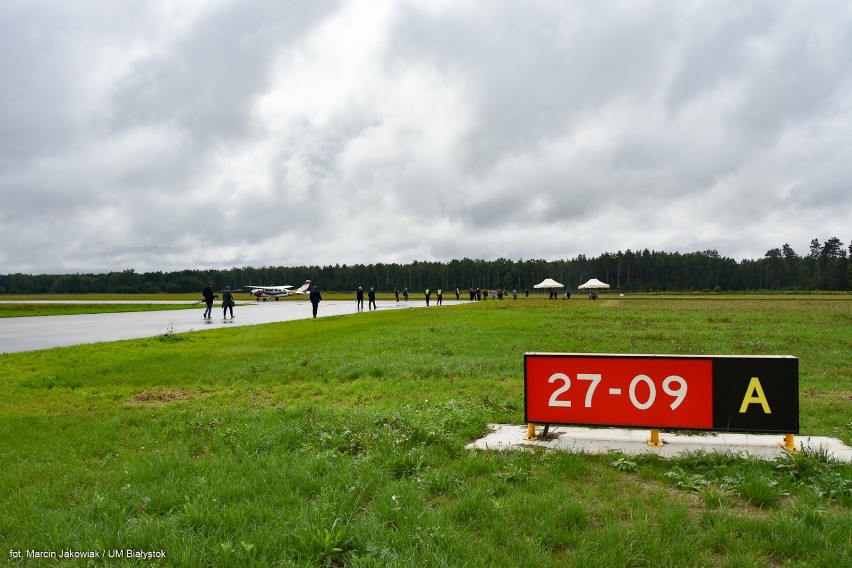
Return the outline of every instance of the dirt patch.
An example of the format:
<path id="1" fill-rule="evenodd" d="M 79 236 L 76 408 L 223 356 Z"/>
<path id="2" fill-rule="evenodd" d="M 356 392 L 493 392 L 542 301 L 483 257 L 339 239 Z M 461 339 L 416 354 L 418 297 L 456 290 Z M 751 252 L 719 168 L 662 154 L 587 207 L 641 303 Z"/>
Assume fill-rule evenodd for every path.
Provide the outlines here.
<path id="1" fill-rule="evenodd" d="M 566 432 L 562 432 L 548 429 L 548 433 L 544 435 L 543 431 L 539 432 L 537 436 L 537 441 L 543 442 L 552 441 L 559 439 Z"/>
<path id="2" fill-rule="evenodd" d="M 164 391 L 144 391 L 136 394 L 131 398 L 135 402 L 166 402 L 189 399 L 192 396 L 189 392 L 180 390 L 168 390 Z"/>

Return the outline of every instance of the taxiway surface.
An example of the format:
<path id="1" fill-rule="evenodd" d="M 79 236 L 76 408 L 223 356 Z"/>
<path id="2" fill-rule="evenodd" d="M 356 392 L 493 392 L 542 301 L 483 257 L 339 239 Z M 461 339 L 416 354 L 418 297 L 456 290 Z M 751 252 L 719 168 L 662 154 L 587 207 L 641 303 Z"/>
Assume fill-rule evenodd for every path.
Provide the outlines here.
<path id="1" fill-rule="evenodd" d="M 203 305 L 198 305 L 196 309 L 165 310 L 161 311 L 7 318 L 0 319 L 0 353 L 7 353 L 36 350 L 75 345 L 151 337 L 164 334 L 206 330 L 226 326 L 255 325 L 312 318 L 311 304 L 304 300 L 238 303 L 234 310 L 235 318 L 223 319 L 220 302 L 214 303 L 212 319 L 202 319 Z M 327 300 L 320 304 L 318 317 L 338 316 L 358 313 L 354 300 Z M 376 313 L 393 309 L 426 308 L 424 301 L 378 301 Z M 463 302 L 444 300 L 444 306 Z M 434 304 L 428 309 L 442 309 Z M 132 303 L 126 301 L 112 303 Z M 141 303 L 161 303 L 150 301 Z M 366 310 L 360 314 L 369 314 Z"/>

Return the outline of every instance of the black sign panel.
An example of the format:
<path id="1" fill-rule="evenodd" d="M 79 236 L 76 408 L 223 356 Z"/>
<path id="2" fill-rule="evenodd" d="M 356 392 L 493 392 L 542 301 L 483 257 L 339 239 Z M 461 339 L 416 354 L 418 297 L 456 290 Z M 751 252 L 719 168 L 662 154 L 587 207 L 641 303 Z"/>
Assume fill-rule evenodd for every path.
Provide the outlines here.
<path id="1" fill-rule="evenodd" d="M 716 430 L 752 432 L 775 432 L 793 434 L 799 433 L 798 359 L 793 357 L 719 357 L 713 359 L 713 423 Z"/>

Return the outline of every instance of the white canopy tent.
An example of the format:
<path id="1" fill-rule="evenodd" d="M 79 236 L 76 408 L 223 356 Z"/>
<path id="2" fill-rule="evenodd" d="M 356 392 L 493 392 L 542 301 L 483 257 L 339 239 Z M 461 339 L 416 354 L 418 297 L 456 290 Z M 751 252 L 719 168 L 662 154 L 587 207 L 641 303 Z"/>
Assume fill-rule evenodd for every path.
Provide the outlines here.
<path id="1" fill-rule="evenodd" d="M 554 289 L 559 288 L 564 288 L 564 285 L 550 278 L 547 278 L 540 283 L 533 286 L 537 289 L 548 289 L 550 299 L 554 299 L 558 298 L 558 292 Z"/>
<path id="2" fill-rule="evenodd" d="M 589 293 L 589 299 L 593 300 L 598 298 L 596 290 L 604 289 L 608 289 L 610 288 L 609 284 L 604 283 L 597 279 L 591 279 L 577 287 L 581 290 L 587 290 Z"/>
<path id="3" fill-rule="evenodd" d="M 582 284 L 578 286 L 578 289 L 583 290 L 608 289 L 610 288 L 610 285 L 593 278 Z"/>
<path id="4" fill-rule="evenodd" d="M 550 278 L 547 278 L 540 283 L 533 286 L 537 289 L 544 288 L 563 288 L 564 286 L 563 284 L 559 283 L 554 280 Z"/>

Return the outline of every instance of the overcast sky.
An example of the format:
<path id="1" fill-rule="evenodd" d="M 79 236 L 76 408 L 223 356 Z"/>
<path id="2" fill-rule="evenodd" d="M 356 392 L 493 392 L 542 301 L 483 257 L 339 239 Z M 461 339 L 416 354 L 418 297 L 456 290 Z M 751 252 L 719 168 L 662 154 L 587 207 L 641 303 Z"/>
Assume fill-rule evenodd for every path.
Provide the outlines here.
<path id="1" fill-rule="evenodd" d="M 0 272 L 56 273 L 370 263 L 463 258 L 553 259 L 645 248 L 668 252 L 712 249 L 737 260 L 760 257 L 787 242 L 803 257 L 812 239 L 852 239 L 852 3 L 847 0 L 616 1 L 418 0 L 287 1 L 281 0 L 3 0 L 0 15 Z"/>

